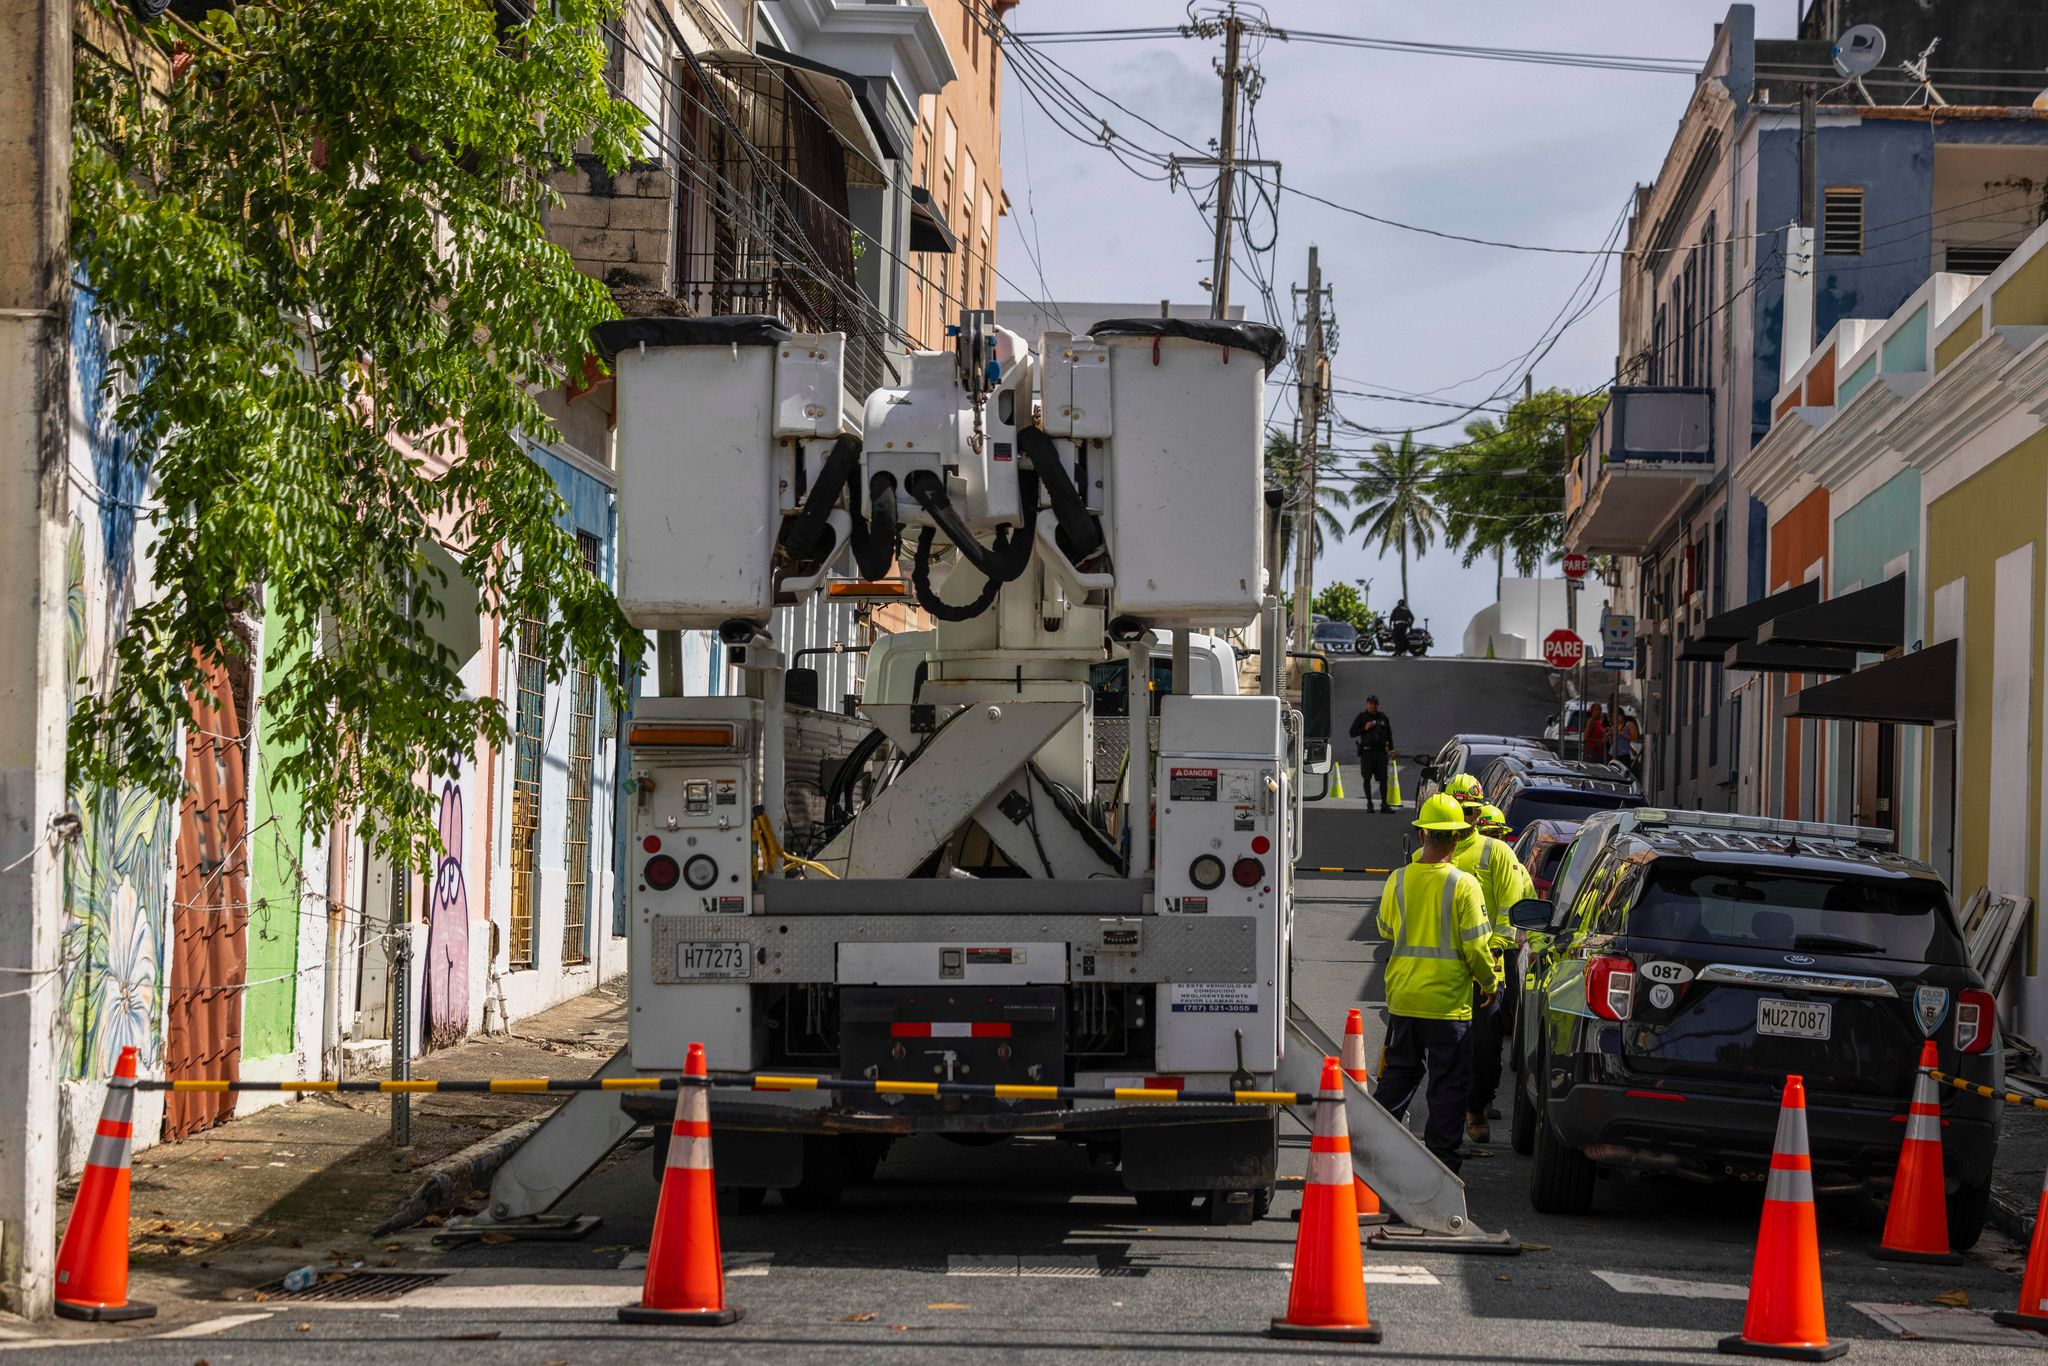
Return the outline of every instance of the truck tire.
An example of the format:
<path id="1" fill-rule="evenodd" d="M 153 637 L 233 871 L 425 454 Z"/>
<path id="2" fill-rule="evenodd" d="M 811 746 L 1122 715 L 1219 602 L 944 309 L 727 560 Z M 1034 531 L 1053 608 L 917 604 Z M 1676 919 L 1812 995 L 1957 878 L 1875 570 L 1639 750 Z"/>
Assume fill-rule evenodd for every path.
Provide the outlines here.
<path id="1" fill-rule="evenodd" d="M 1579 1151 L 1567 1146 L 1546 1114 L 1538 1113 L 1529 1186 L 1531 1204 L 1538 1212 L 1568 1215 L 1582 1215 L 1589 1212 L 1592 1204 L 1597 1166 Z"/>
<path id="2" fill-rule="evenodd" d="M 1962 1185 L 1946 1202 L 1948 1237 L 1951 1250 L 1958 1253 L 1968 1252 L 1979 1240 L 1988 1218 L 1991 1191 L 1988 1179 L 1983 1185 Z"/>
<path id="3" fill-rule="evenodd" d="M 1527 1094 L 1527 1069 L 1522 1069 L 1515 1078 L 1512 1094 L 1510 1142 L 1513 1152 L 1526 1157 L 1534 1153 L 1538 1121 L 1538 1116 L 1534 1103 Z"/>

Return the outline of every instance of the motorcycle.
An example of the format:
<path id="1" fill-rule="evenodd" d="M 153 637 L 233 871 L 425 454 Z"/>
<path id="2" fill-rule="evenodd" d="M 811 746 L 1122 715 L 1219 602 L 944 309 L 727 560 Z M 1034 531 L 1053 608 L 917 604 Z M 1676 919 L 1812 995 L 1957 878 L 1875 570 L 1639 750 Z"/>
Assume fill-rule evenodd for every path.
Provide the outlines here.
<path id="1" fill-rule="evenodd" d="M 1383 622 L 1374 634 L 1372 641 L 1373 650 L 1360 649 L 1362 653 L 1371 653 L 1375 650 L 1389 656 L 1405 654 L 1417 657 L 1425 656 L 1434 643 L 1425 618 L 1422 623 L 1409 628 L 1405 644 L 1397 645 L 1395 633 L 1392 626 Z M 1361 647 L 1366 643 L 1362 636 Z"/>

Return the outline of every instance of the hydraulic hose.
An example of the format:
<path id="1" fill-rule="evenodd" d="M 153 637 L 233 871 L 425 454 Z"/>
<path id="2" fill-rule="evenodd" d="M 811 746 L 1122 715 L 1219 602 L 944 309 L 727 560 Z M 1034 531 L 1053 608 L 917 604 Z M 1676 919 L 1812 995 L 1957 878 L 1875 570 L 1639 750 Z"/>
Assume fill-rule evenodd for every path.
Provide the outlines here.
<path id="1" fill-rule="evenodd" d="M 1028 427 L 1017 431 L 1018 448 L 1030 459 L 1032 469 L 1043 484 L 1074 564 L 1084 563 L 1103 549 L 1103 538 L 1095 519 L 1088 511 L 1085 500 L 1072 482 L 1053 439 L 1042 428 Z"/>
<path id="2" fill-rule="evenodd" d="M 825 532 L 828 516 L 836 505 L 860 462 L 862 443 L 858 437 L 843 434 L 835 442 L 798 514 L 787 523 L 779 544 L 793 559 L 800 562 L 813 558 L 819 551 L 818 541 Z"/>
<path id="3" fill-rule="evenodd" d="M 870 513 L 863 519 L 857 512 L 853 546 L 856 563 L 863 577 L 871 580 L 887 577 L 897 558 L 900 529 L 896 504 L 896 481 L 894 475 L 884 472 L 871 475 L 869 490 Z"/>

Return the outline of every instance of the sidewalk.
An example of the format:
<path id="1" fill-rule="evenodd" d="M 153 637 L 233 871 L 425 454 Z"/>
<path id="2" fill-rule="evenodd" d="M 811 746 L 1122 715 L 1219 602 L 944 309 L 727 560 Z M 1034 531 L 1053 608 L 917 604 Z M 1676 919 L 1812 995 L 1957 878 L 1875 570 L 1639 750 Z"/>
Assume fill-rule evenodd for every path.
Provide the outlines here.
<path id="1" fill-rule="evenodd" d="M 411 1196 L 424 1168 L 488 1135 L 554 1108 L 563 1096 L 494 1094 L 412 1095 L 412 1147 L 400 1153 L 390 1146 L 391 1098 L 371 1095 L 313 1096 L 237 1119 L 180 1143 L 158 1145 L 134 1157 L 130 1296 L 160 1305 L 160 1318 L 136 1326 L 147 1333 L 220 1309 L 222 1302 L 306 1264 L 327 1268 L 392 1266 L 402 1252 L 417 1255 L 434 1230 L 427 1226 L 372 1242 L 369 1233 Z M 473 1036 L 415 1062 L 415 1076 L 438 1079 L 589 1076 L 627 1040 L 624 979 L 514 1024 L 508 1036 Z M 59 1229 L 68 1221 L 75 1181 L 60 1192 Z"/>
<path id="2" fill-rule="evenodd" d="M 2029 1245 L 2043 1189 L 2043 1173 L 2048 1170 L 2048 1112 L 2026 1106 L 2006 1106 L 1994 1170 L 1990 1218 L 1992 1226 L 2005 1233 L 2024 1249 Z"/>

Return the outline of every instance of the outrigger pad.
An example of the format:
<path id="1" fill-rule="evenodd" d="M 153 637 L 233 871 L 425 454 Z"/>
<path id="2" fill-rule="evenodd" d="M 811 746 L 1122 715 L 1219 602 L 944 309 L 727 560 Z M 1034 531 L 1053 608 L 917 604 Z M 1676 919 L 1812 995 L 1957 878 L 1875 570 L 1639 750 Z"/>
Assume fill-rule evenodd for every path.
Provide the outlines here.
<path id="1" fill-rule="evenodd" d="M 577 1215 L 545 1215 L 499 1221 L 480 1216 L 451 1218 L 433 1235 L 432 1242 L 444 1246 L 458 1245 L 481 1240 L 487 1235 L 498 1235 L 522 1241 L 550 1242 L 579 1240 L 595 1230 L 603 1222 L 599 1216 L 581 1214 Z"/>
<path id="2" fill-rule="evenodd" d="M 1509 1232 L 1490 1233 L 1474 1228 L 1471 1232 L 1458 1234 L 1441 1233 L 1405 1225 L 1392 1225 L 1376 1230 L 1366 1241 L 1365 1246 L 1372 1250 L 1406 1252 L 1438 1252 L 1480 1255 L 1516 1256 L 1522 1251 L 1519 1241 Z"/>

